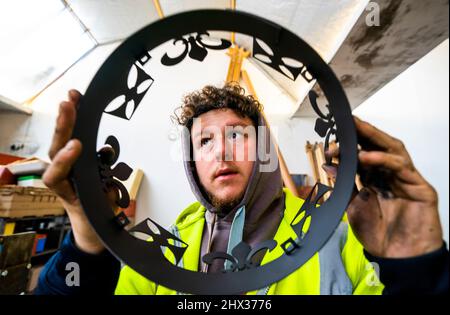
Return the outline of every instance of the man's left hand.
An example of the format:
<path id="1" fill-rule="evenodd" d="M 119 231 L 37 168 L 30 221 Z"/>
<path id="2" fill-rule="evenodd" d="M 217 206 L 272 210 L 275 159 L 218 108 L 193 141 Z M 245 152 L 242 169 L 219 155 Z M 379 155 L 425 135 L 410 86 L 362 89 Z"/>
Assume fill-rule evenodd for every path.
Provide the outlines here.
<path id="1" fill-rule="evenodd" d="M 355 121 L 359 142 L 361 149 L 358 154 L 359 169 L 370 170 L 372 180 L 375 176 L 375 181 L 363 182 L 364 188 L 355 194 L 347 209 L 348 220 L 356 236 L 368 252 L 374 256 L 389 258 L 404 258 L 422 255 L 438 249 L 443 245 L 442 231 L 438 211 L 438 197 L 436 191 L 421 175 L 415 167 L 412 160 L 403 143 L 368 123 L 355 117 Z M 339 149 L 325 153 L 331 157 L 338 157 Z M 390 187 L 387 191 L 374 183 L 384 181 L 383 187 Z M 323 166 L 328 173 L 333 173 L 330 167 Z"/>

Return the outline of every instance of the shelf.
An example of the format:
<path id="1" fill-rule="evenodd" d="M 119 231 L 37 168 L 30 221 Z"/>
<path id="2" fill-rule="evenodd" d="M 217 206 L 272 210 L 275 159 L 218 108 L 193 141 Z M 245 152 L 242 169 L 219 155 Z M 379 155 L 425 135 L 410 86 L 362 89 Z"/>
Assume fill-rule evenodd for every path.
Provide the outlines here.
<path id="1" fill-rule="evenodd" d="M 20 113 L 28 115 L 32 115 L 32 110 L 30 107 L 24 106 L 3 96 L 0 95 L 0 112 L 2 111 L 6 111 Z"/>
<path id="2" fill-rule="evenodd" d="M 66 217 L 66 214 L 61 214 L 59 215 L 51 215 L 35 216 L 17 217 L 0 217 L 0 220 L 3 220 L 2 219 L 8 222 L 21 221 L 33 220 L 50 219 L 60 218 Z"/>
<path id="3" fill-rule="evenodd" d="M 14 225 L 8 227 L 8 237 L 13 237 L 13 235 L 17 235 L 24 232 L 34 232 L 37 234 L 42 234 L 46 236 L 41 238 L 45 240 L 45 244 L 41 243 L 39 249 L 43 250 L 43 251 L 36 253 L 30 257 L 32 251 L 28 253 L 29 263 L 33 266 L 41 266 L 46 264 L 49 259 L 58 252 L 64 239 L 64 238 L 71 229 L 70 222 L 66 214 L 58 216 L 31 217 L 11 219 L 13 218 L 0 218 L 0 235 L 5 231 L 6 225 L 10 224 Z M 36 239 L 33 234 L 34 240 L 33 238 L 34 246 L 37 246 Z M 24 251 L 23 247 L 16 250 Z"/>

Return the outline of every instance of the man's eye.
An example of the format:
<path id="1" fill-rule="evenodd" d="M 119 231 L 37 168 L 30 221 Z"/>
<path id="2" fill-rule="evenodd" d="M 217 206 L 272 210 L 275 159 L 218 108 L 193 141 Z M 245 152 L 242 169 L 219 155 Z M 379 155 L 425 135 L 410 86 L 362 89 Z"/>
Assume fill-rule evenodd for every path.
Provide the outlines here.
<path id="1" fill-rule="evenodd" d="M 232 140 L 240 139 L 242 137 L 242 133 L 238 132 L 232 132 L 229 134 L 229 138 L 234 139 Z"/>
<path id="2" fill-rule="evenodd" d="M 202 147 L 205 145 L 209 144 L 211 140 L 211 138 L 203 138 L 200 143 Z"/>

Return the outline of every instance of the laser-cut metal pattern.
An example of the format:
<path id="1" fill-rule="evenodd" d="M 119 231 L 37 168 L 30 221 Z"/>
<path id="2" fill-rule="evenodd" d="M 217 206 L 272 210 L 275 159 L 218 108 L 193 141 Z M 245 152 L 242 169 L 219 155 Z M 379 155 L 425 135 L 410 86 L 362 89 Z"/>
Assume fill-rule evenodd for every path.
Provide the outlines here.
<path id="1" fill-rule="evenodd" d="M 155 22 L 139 31 L 123 42 L 105 62 L 94 77 L 81 100 L 73 135 L 83 143 L 83 150 L 74 167 L 72 180 L 88 219 L 108 249 L 117 257 L 139 273 L 158 284 L 184 292 L 196 294 L 230 294 L 250 291 L 264 287 L 285 277 L 303 265 L 324 245 L 339 223 L 351 197 L 357 165 L 356 132 L 347 98 L 338 80 L 329 67 L 309 45 L 291 32 L 271 22 L 247 13 L 217 10 L 200 10 L 177 14 Z M 214 253 L 204 259 L 210 262 L 215 259 L 227 259 L 233 263 L 230 272 L 206 274 L 177 267 L 189 245 L 185 240 L 167 231 L 150 219 L 146 219 L 129 232 L 118 224 L 104 190 L 106 182 L 115 183 L 114 178 L 122 180 L 131 168 L 117 165 L 111 168 L 118 158 L 120 147 L 116 138 L 112 136 L 106 141 L 117 153 L 113 162 L 100 161 L 96 149 L 97 133 L 102 115 L 111 115 L 128 120 L 139 113 L 138 106 L 143 106 L 141 101 L 152 89 L 152 67 L 143 67 L 150 58 L 150 52 L 160 45 L 169 41 L 182 43 L 186 48 L 179 56 L 163 58 L 162 66 L 173 66 L 191 58 L 198 61 L 206 60 L 207 49 L 225 49 L 225 42 L 214 48 L 205 45 L 208 30 L 234 32 L 254 37 L 261 49 L 254 45 L 254 56 L 267 55 L 269 65 L 294 80 L 300 75 L 308 82 L 315 79 L 329 102 L 329 114 L 318 113 L 319 117 L 315 130 L 326 138 L 334 134 L 339 141 L 341 162 L 337 171 L 336 182 L 331 195 L 319 209 L 315 209 L 315 202 L 328 188 L 318 184 L 319 194 L 315 198 L 309 197 L 298 213 L 305 212 L 304 218 L 292 226 L 298 238 L 276 245 L 274 240 L 268 240 L 252 249 L 246 243 L 241 243 L 233 249 L 232 254 Z M 286 250 L 279 258 L 261 266 L 252 265 L 251 260 L 254 250 L 274 250 L 279 246 Z M 176 261 L 169 263 L 161 248 L 168 248 L 174 255 Z M 307 233 L 301 234 L 307 217 L 312 217 Z M 134 234 L 141 232 L 151 237 L 148 241 L 137 238 Z M 118 201 L 122 205 L 126 205 L 126 200 Z M 123 97 L 117 101 L 118 95 Z"/>

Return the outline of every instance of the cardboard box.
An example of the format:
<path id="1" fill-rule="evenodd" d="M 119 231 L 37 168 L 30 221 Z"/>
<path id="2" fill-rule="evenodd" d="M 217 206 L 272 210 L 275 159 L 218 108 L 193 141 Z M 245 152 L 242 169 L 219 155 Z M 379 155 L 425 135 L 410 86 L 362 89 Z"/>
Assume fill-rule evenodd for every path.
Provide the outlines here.
<path id="1" fill-rule="evenodd" d="M 3 186 L 0 186 L 0 217 L 16 217 L 35 216 L 56 215 L 60 215 L 64 214 L 64 209 L 58 197 L 48 188 L 26 187 L 22 187 L 14 185 L 7 185 Z"/>

